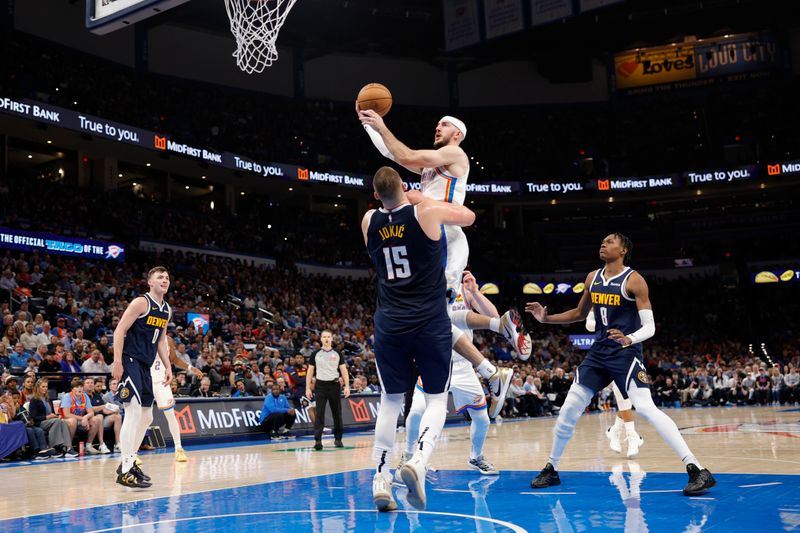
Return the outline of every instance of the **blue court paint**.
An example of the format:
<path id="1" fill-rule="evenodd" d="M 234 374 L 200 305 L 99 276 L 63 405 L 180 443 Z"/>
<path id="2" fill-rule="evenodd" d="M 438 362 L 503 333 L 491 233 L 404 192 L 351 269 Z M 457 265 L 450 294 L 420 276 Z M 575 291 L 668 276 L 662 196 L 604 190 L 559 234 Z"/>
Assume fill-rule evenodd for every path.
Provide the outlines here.
<path id="1" fill-rule="evenodd" d="M 471 531 L 502 533 L 528 531 L 557 532 L 599 530 L 670 532 L 718 530 L 723 531 L 787 531 L 800 529 L 800 476 L 765 474 L 718 474 L 718 485 L 703 497 L 687 498 L 680 493 L 687 476 L 676 473 L 630 473 L 628 463 L 620 463 L 616 473 L 584 472 L 561 472 L 562 485 L 537 492 L 528 486 L 535 472 L 505 471 L 498 477 L 482 477 L 472 471 L 438 471 L 428 486 L 428 506 L 425 513 L 415 512 L 404 502 L 405 488 L 394 489 L 401 511 L 381 514 L 372 510 L 371 485 L 372 471 L 364 470 L 229 489 L 176 496 L 10 520 L 0 521 L 0 531 L 216 531 L 366 532 Z"/>

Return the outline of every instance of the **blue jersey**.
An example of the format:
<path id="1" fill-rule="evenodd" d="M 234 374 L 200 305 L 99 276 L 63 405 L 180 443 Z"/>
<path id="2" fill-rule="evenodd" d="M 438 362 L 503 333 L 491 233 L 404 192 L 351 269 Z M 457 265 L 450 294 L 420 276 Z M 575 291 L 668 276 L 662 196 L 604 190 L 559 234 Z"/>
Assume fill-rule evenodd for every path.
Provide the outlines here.
<path id="1" fill-rule="evenodd" d="M 170 317 L 170 307 L 165 300 L 161 306 L 151 298 L 149 294 L 145 294 L 144 297 L 148 304 L 148 311 L 137 318 L 126 333 L 123 348 L 123 354 L 139 361 L 148 367 L 152 365 L 157 354 L 157 345 L 162 336 Z"/>
<path id="2" fill-rule="evenodd" d="M 412 330 L 430 321 L 442 318 L 447 319 L 446 296 L 446 284 L 443 263 L 444 253 L 442 241 L 431 240 L 424 232 L 416 217 L 416 207 L 406 204 L 390 211 L 379 209 L 372 214 L 367 233 L 367 249 L 377 271 L 378 285 L 377 307 L 375 315 L 376 327 L 396 333 Z"/>
<path id="3" fill-rule="evenodd" d="M 596 272 L 589 289 L 596 322 L 595 341 L 590 350 L 600 355 L 612 353 L 620 349 L 621 345 L 617 342 L 608 338 L 608 329 L 618 329 L 627 335 L 641 328 L 641 323 L 635 299 L 629 296 L 625 291 L 625 283 L 634 271 L 627 266 L 621 273 L 609 279 L 604 278 L 605 268 Z M 642 349 L 641 344 L 637 343 L 625 349 L 641 354 Z"/>

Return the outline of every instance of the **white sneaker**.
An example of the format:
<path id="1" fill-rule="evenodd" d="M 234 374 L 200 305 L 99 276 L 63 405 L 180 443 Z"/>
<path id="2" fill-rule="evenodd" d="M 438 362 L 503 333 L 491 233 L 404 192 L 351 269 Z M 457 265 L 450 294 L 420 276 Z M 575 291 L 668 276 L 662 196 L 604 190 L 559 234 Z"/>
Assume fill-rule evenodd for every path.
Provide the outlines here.
<path id="1" fill-rule="evenodd" d="M 119 444 L 115 444 L 113 448 L 113 453 L 121 453 L 121 450 Z"/>
<path id="2" fill-rule="evenodd" d="M 90 455 L 94 455 L 102 453 L 96 449 L 92 444 L 86 444 L 84 448 L 84 450 L 85 454 Z"/>
<path id="3" fill-rule="evenodd" d="M 381 473 L 375 473 L 372 486 L 374 503 L 379 511 L 391 511 L 397 509 L 397 505 L 392 495 L 392 488 L 391 479 L 388 475 Z"/>
<path id="4" fill-rule="evenodd" d="M 104 442 L 100 444 L 99 449 L 99 453 L 104 454 L 109 454 L 112 452 L 111 451 Z"/>
<path id="5" fill-rule="evenodd" d="M 633 458 L 637 456 L 639 452 L 639 448 L 643 443 L 643 438 L 636 433 L 632 432 L 627 434 L 627 442 L 628 446 L 627 455 L 628 458 Z"/>
<path id="6" fill-rule="evenodd" d="M 401 470 L 401 477 L 409 492 L 408 497 L 409 503 L 415 508 L 419 510 L 424 510 L 426 505 L 425 482 L 427 468 L 423 460 L 421 453 L 417 452 L 411 459 L 406 462 Z"/>
<path id="7" fill-rule="evenodd" d="M 500 317 L 501 331 L 503 335 L 512 345 L 520 360 L 525 361 L 530 357 L 532 350 L 532 345 L 530 335 L 526 333 L 520 315 L 514 308 L 505 313 Z"/>
<path id="8" fill-rule="evenodd" d="M 483 475 L 499 475 L 499 471 L 492 464 L 485 460 L 483 455 L 482 455 L 474 459 L 469 459 L 469 465 L 473 468 L 477 470 Z"/>
<path id="9" fill-rule="evenodd" d="M 608 428 L 606 432 L 606 436 L 609 440 L 609 445 L 612 451 L 617 453 L 621 453 L 621 430 L 615 425 Z"/>
<path id="10" fill-rule="evenodd" d="M 407 452 L 403 452 L 399 463 L 396 469 L 395 468 L 393 479 L 395 483 L 399 484 L 403 484 L 403 481 L 400 472 L 405 463 L 412 458 L 413 454 Z"/>
<path id="11" fill-rule="evenodd" d="M 513 378 L 513 370 L 509 368 L 497 368 L 497 371 L 489 378 L 490 404 L 488 414 L 489 418 L 496 418 L 501 411 L 511 382 Z"/>

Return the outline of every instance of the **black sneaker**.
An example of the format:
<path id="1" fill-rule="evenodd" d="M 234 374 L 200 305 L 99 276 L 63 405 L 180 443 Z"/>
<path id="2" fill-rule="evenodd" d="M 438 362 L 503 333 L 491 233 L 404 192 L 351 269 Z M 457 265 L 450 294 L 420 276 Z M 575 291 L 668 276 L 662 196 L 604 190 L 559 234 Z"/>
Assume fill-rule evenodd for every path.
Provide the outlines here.
<path id="1" fill-rule="evenodd" d="M 323 445 L 322 445 L 321 441 L 316 441 L 314 445 L 314 449 L 318 451 L 323 449 Z"/>
<path id="2" fill-rule="evenodd" d="M 148 488 L 152 486 L 150 482 L 145 480 L 137 474 L 135 466 L 127 472 L 118 474 L 116 482 L 121 485 L 131 488 Z"/>
<path id="3" fill-rule="evenodd" d="M 560 478 L 558 473 L 554 468 L 551 463 L 547 463 L 540 473 L 531 483 L 531 488 L 543 488 L 560 485 Z"/>
<path id="4" fill-rule="evenodd" d="M 138 466 L 134 464 L 134 465 L 129 472 L 133 471 L 136 475 L 142 479 L 147 482 L 151 482 L 151 477 L 145 474 Z M 121 463 L 117 468 L 116 472 L 118 475 L 122 475 Z"/>
<path id="5" fill-rule="evenodd" d="M 340 448 L 345 447 L 340 439 L 336 439 L 334 443 L 335 447 Z"/>
<path id="6" fill-rule="evenodd" d="M 69 447 L 65 452 L 65 456 L 68 457 L 79 457 L 80 454 L 73 447 Z"/>
<path id="7" fill-rule="evenodd" d="M 687 496 L 695 496 L 703 494 L 716 485 L 716 481 L 708 469 L 699 469 L 697 465 L 693 464 L 689 464 L 686 468 L 689 476 L 689 481 L 687 485 L 683 490 L 683 494 Z"/>

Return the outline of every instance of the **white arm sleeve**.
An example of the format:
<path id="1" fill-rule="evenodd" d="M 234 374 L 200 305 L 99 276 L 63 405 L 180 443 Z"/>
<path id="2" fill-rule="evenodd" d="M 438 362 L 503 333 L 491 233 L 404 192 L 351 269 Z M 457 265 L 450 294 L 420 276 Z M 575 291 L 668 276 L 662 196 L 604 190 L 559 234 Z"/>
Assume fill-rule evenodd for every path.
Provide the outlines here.
<path id="1" fill-rule="evenodd" d="M 652 337 L 655 332 L 655 327 L 653 311 L 649 309 L 638 310 L 642 326 L 636 331 L 626 336 L 632 341 L 632 344 L 640 343 Z"/>
<path id="2" fill-rule="evenodd" d="M 595 311 L 591 310 L 587 316 L 585 326 L 586 330 L 590 332 L 595 332 L 596 328 L 596 322 L 594 312 Z"/>
<path id="3" fill-rule="evenodd" d="M 393 156 L 386 146 L 380 134 L 373 129 L 370 125 L 364 125 L 364 129 L 368 134 L 373 143 L 380 153 L 385 157 L 393 161 L 395 160 Z"/>

